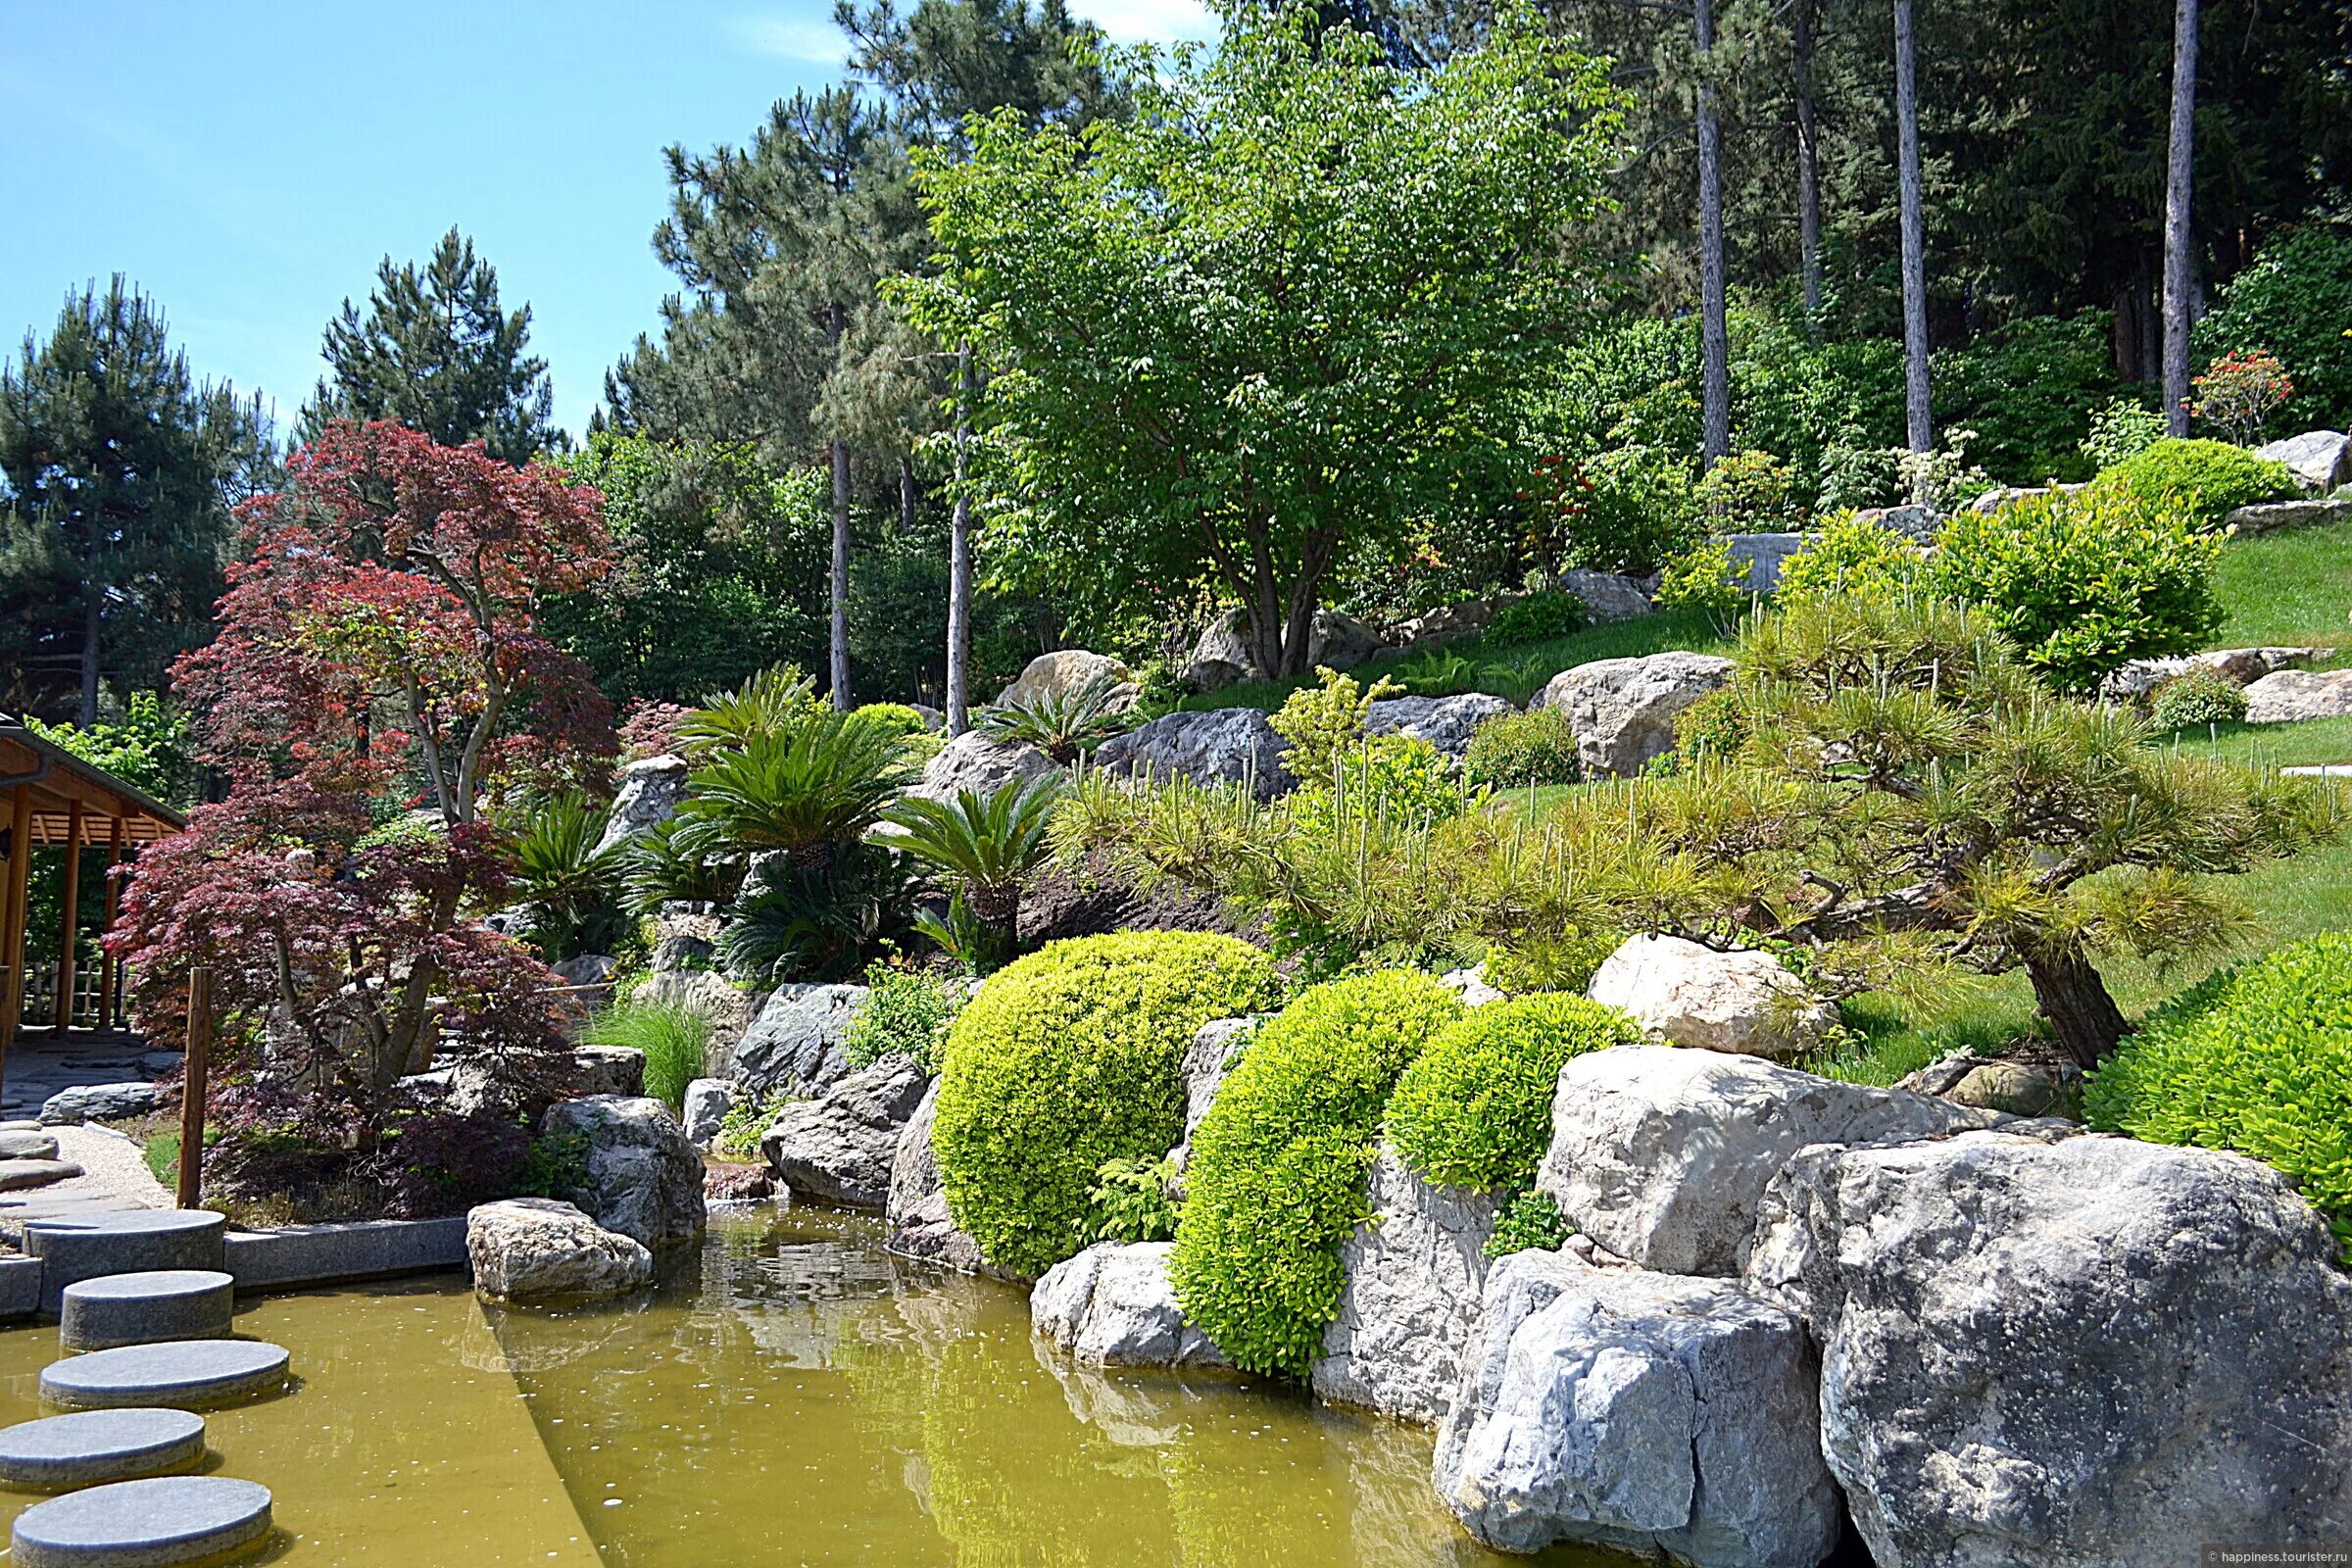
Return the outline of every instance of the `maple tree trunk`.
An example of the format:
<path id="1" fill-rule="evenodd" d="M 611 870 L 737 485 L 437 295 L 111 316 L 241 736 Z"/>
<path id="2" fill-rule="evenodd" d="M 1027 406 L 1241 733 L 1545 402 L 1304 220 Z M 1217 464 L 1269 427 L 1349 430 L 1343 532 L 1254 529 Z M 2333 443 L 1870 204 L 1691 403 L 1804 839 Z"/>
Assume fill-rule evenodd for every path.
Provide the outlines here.
<path id="1" fill-rule="evenodd" d="M 2112 1053 L 2130 1027 L 2094 965 L 2077 955 L 2060 957 L 2027 959 L 2026 965 L 2041 1014 L 2052 1024 L 2061 1046 L 2078 1065 L 2086 1070 L 2096 1067 Z"/>
<path id="2" fill-rule="evenodd" d="M 2165 225 L 2165 251 L 2162 299 L 2163 333 L 2162 381 L 2169 434 L 2178 438 L 2189 435 L 2189 342 L 2192 270 L 2190 209 L 2193 187 L 2193 128 L 2198 62 L 2198 0 L 2177 0 Z"/>

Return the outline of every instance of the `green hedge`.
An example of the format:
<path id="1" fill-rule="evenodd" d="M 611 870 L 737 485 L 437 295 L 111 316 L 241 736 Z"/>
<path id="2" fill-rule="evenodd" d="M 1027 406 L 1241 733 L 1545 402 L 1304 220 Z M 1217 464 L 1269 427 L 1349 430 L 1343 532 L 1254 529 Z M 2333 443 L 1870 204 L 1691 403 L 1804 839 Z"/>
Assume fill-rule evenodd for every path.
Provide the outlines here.
<path id="1" fill-rule="evenodd" d="M 2243 505 L 2294 497 L 2298 489 L 2291 472 L 2283 464 L 2255 457 L 2250 451 L 2226 442 L 2201 439 L 2164 439 L 2099 473 L 2093 485 L 2100 489 L 2120 489 L 2182 514 L 2193 527 L 2217 527 L 2230 511 Z"/>
<path id="2" fill-rule="evenodd" d="M 1054 943 L 999 971 L 957 1016 L 946 1042 L 934 1144 L 951 1212 L 994 1264 L 1037 1274 L 1088 1245 L 1090 1196 L 1102 1165 L 1113 1159 L 1155 1160 L 1182 1138 L 1185 1097 L 1180 1071 L 1183 1053 L 1201 1023 L 1266 1010 L 1276 1003 L 1278 980 L 1265 954 L 1229 936 L 1183 932 L 1124 932 Z"/>
<path id="3" fill-rule="evenodd" d="M 1549 1142 L 1553 1100 L 1561 1068 L 1573 1056 L 1639 1039 L 1639 1030 L 1623 1012 L 1580 997 L 1554 993 L 1490 1003 L 1445 1029 L 1403 1073 L 1386 1108 L 1387 1139 L 1411 1169 L 1428 1181 L 1481 1189 L 1522 1184 L 1532 1179 Z"/>
<path id="4" fill-rule="evenodd" d="M 1382 1112 L 1397 1078 L 1438 1033 L 1465 1011 L 1455 995 L 1425 974 L 1396 970 L 1339 980 L 1309 989 L 1259 1029 L 1193 1138 L 1187 1172 L 1189 1195 L 1178 1228 L 1169 1273 L 1186 1315 L 1243 1369 L 1305 1378 L 1319 1352 L 1324 1329 L 1336 1313 L 1344 1283 L 1336 1249 L 1364 1214 L 1362 1179 L 1377 1143 Z"/>
<path id="5" fill-rule="evenodd" d="M 2327 933 L 2281 949 L 2194 988 L 2152 1016 L 2092 1077 L 2083 1099 L 2090 1125 L 2159 1143 L 2237 1151 L 2278 1167 L 2327 1217 L 2352 1259 L 2352 933 Z"/>

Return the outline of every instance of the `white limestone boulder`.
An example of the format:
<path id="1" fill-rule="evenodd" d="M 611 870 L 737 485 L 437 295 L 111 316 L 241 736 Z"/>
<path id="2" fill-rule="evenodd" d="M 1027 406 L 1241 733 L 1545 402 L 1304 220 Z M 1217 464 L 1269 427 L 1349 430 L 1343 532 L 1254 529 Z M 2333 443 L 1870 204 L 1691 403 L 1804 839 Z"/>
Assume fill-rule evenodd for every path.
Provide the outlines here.
<path id="1" fill-rule="evenodd" d="M 543 1115 L 542 1132 L 553 1139 L 579 1139 L 585 1151 L 581 1184 L 559 1195 L 588 1213 L 599 1224 L 656 1250 L 700 1238 L 706 1227 L 702 1160 L 665 1104 L 652 1098 L 595 1096 L 556 1102 Z"/>
<path id="2" fill-rule="evenodd" d="M 1396 1419 L 1432 1427 L 1443 1421 L 1458 1389 L 1462 1361 L 1477 1327 L 1481 1295 L 1489 1265 L 1483 1251 L 1495 1223 L 1495 1195 L 1424 1182 L 1394 1152 L 1384 1148 L 1367 1174 L 1366 1199 L 1371 1217 L 1357 1226 L 1340 1247 L 1346 1282 L 1337 1315 L 1324 1334 L 1322 1355 L 1311 1372 L 1312 1391 L 1327 1401 L 1368 1408 Z"/>
<path id="3" fill-rule="evenodd" d="M 1626 1011 L 1652 1042 L 1790 1060 L 1804 1054 L 1838 1020 L 1835 1006 L 1814 998 L 1796 976 L 1771 955 L 1754 952 L 1720 952 L 1679 937 L 1640 933 L 1628 939 L 1603 961 L 1588 985 L 1590 999 Z"/>
<path id="4" fill-rule="evenodd" d="M 1294 782 L 1281 763 L 1288 747 L 1261 710 L 1251 707 L 1171 712 L 1106 741 L 1094 753 L 1094 765 L 1107 772 L 1165 782 L 1180 779 L 1205 785 L 1246 784 L 1257 800 L 1270 800 L 1293 787 Z"/>
<path id="5" fill-rule="evenodd" d="M 1066 649 L 1039 655 L 998 696 L 996 705 L 1030 704 L 1077 690 L 1102 677 L 1112 688 L 1111 707 L 1122 710 L 1132 706 L 1141 692 L 1131 669 L 1119 660 L 1082 649 Z"/>
<path id="6" fill-rule="evenodd" d="M 620 769 L 618 787 L 595 852 L 602 855 L 670 819 L 685 795 L 691 769 L 684 758 L 662 755 L 634 761 Z"/>
<path id="7" fill-rule="evenodd" d="M 770 1168 L 798 1200 L 811 1200 L 850 1208 L 886 1209 L 899 1135 L 924 1098 L 930 1079 L 910 1057 L 896 1053 L 840 1080 L 822 1098 L 786 1103 L 760 1138 L 761 1151 Z"/>
<path id="8" fill-rule="evenodd" d="M 2323 429 L 2311 431 L 2256 447 L 2254 457 L 2285 465 L 2303 489 L 2324 495 L 2352 480 L 2352 437 L 2343 432 Z"/>
<path id="9" fill-rule="evenodd" d="M 1081 1363 L 1100 1366 L 1211 1366 L 1228 1364 L 1213 1344 L 1184 1318 L 1166 1271 L 1173 1243 L 1101 1243 L 1053 1267 L 1037 1281 L 1030 1298 L 1033 1332 L 1069 1351 Z"/>
<path id="10" fill-rule="evenodd" d="M 1551 677 L 1535 702 L 1564 712 L 1577 739 L 1580 765 L 1586 778 L 1633 776 L 1651 759 L 1674 749 L 1674 720 L 1688 706 L 1730 681 L 1735 666 L 1731 660 L 1718 656 L 1678 651 L 1632 658 L 1604 660 L 1576 666 Z"/>
<path id="11" fill-rule="evenodd" d="M 546 1199 L 518 1198 L 478 1205 L 466 1214 L 466 1252 L 477 1292 L 497 1301 L 515 1301 L 553 1298 L 592 1298 L 620 1294 L 648 1283 L 654 1270 L 652 1252 L 633 1239 L 606 1229 L 573 1204 Z"/>

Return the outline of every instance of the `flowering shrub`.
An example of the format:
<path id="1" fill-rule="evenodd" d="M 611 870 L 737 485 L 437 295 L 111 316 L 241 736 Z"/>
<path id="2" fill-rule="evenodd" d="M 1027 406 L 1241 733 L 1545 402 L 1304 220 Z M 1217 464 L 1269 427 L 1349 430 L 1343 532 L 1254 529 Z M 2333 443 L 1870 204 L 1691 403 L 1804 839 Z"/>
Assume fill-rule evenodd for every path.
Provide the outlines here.
<path id="1" fill-rule="evenodd" d="M 2241 446 L 2259 442 L 2264 425 L 2293 396 L 2293 383 L 2280 360 L 2266 350 L 2254 349 L 2226 354 L 2215 360 L 2204 373 L 2194 378 L 2191 411 L 2197 418 L 2219 426 Z"/>

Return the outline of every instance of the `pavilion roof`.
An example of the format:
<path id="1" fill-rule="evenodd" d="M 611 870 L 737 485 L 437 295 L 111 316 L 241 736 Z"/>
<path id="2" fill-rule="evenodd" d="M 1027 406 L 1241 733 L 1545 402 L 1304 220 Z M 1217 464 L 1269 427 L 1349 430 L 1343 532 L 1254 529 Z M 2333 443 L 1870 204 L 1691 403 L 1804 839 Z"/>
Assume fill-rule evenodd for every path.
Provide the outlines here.
<path id="1" fill-rule="evenodd" d="M 66 844 L 75 803 L 82 807 L 81 844 L 85 847 L 103 847 L 112 841 L 115 820 L 122 821 L 122 843 L 141 844 L 172 836 L 185 827 L 184 814 L 151 798 L 124 781 L 15 723 L 0 719 L 0 808 L 18 784 L 29 786 L 29 842 L 44 848 Z"/>

